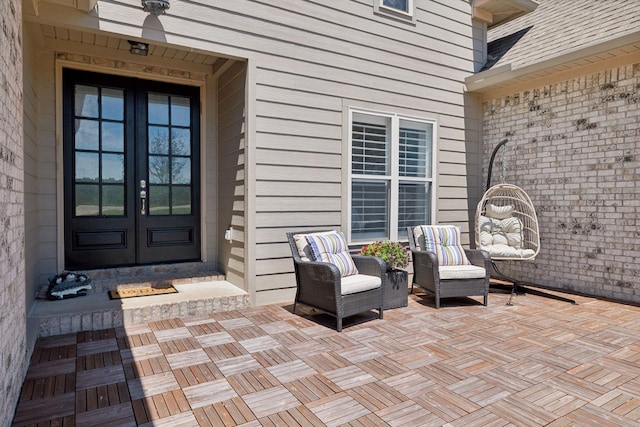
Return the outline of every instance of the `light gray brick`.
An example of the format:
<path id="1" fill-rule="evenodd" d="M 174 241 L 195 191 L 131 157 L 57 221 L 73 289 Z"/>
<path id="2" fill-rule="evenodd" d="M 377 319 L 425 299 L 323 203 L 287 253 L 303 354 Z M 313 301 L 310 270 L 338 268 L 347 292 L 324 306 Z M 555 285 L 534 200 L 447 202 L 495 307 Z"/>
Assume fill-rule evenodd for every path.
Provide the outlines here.
<path id="1" fill-rule="evenodd" d="M 640 63 L 625 66 L 485 101 L 483 106 L 485 151 L 485 174 L 492 148 L 509 132 L 513 134 L 507 147 L 507 168 L 506 181 L 521 186 L 527 191 L 538 211 L 542 238 L 541 253 L 533 263 L 512 263 L 503 267 L 506 274 L 536 283 L 549 284 L 590 294 L 640 302 L 640 258 L 633 249 L 637 242 L 636 229 L 640 222 L 636 217 L 640 200 L 640 188 L 637 184 L 640 156 L 634 156 L 640 134 L 638 88 L 640 84 Z M 499 178 L 502 152 L 496 158 L 493 181 Z"/>

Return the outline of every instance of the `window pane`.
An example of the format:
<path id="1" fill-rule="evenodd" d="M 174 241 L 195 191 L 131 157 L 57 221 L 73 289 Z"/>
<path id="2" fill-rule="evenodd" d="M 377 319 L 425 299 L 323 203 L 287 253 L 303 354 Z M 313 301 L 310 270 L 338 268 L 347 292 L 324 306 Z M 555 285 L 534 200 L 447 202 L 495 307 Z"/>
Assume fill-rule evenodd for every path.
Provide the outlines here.
<path id="1" fill-rule="evenodd" d="M 171 97 L 171 124 L 177 126 L 190 126 L 190 99 L 182 97 Z"/>
<path id="2" fill-rule="evenodd" d="M 169 156 L 149 156 L 149 180 L 151 184 L 169 184 L 170 182 L 169 177 L 170 179 Z"/>
<path id="3" fill-rule="evenodd" d="M 408 4 L 409 0 L 383 0 L 383 5 L 391 8 L 399 10 L 405 12 L 409 12 L 408 9 Z"/>
<path id="4" fill-rule="evenodd" d="M 172 214 L 191 214 L 191 187 L 178 187 L 174 186 L 172 189 Z"/>
<path id="5" fill-rule="evenodd" d="M 174 157 L 172 160 L 172 178 L 171 182 L 174 184 L 191 184 L 191 176 L 190 159 L 182 157 Z"/>
<path id="6" fill-rule="evenodd" d="M 75 216 L 97 216 L 99 213 L 99 192 L 100 188 L 99 185 L 85 185 L 79 184 L 75 186 Z"/>
<path id="7" fill-rule="evenodd" d="M 180 128 L 171 128 L 171 153 L 175 155 L 179 155 L 186 156 L 190 155 L 190 129 Z"/>
<path id="8" fill-rule="evenodd" d="M 84 150 L 99 150 L 99 121 L 94 120 L 76 119 L 75 122 L 75 149 Z"/>
<path id="9" fill-rule="evenodd" d="M 75 182 L 90 182 L 99 183 L 99 157 L 98 153 L 75 152 Z"/>
<path id="10" fill-rule="evenodd" d="M 169 186 L 150 186 L 149 191 L 149 197 L 148 201 L 149 205 L 149 215 L 170 215 Z"/>
<path id="11" fill-rule="evenodd" d="M 399 176 L 410 177 L 431 178 L 431 153 L 432 125 L 428 124 L 405 121 L 400 121 L 399 140 Z"/>
<path id="12" fill-rule="evenodd" d="M 102 154 L 102 183 L 124 183 L 124 155 L 120 154 Z"/>
<path id="13" fill-rule="evenodd" d="M 390 146 L 389 148 L 388 126 L 384 125 L 354 121 L 352 125 L 352 172 L 355 174 L 380 175 L 388 175 L 390 170 L 389 161 Z"/>
<path id="14" fill-rule="evenodd" d="M 107 216 L 120 216 L 124 215 L 124 185 L 102 185 L 102 215 Z"/>
<path id="15" fill-rule="evenodd" d="M 74 99 L 75 109 L 75 115 L 79 116 L 96 118 L 99 117 L 98 88 L 84 85 L 75 85 L 75 95 Z"/>
<path id="16" fill-rule="evenodd" d="M 352 239 L 357 240 L 368 240 L 389 238 L 389 181 L 354 180 L 352 184 L 352 213 L 351 219 Z"/>
<path id="17" fill-rule="evenodd" d="M 430 224 L 430 203 L 431 184 L 423 182 L 419 183 L 401 182 L 399 190 L 399 199 L 398 228 L 399 238 L 407 238 L 406 227 L 426 224 Z"/>
<path id="18" fill-rule="evenodd" d="M 119 120 L 123 120 L 124 108 L 124 90 L 103 88 L 102 91 L 102 119 Z"/>
<path id="19" fill-rule="evenodd" d="M 124 152 L 124 127 L 123 123 L 102 122 L 102 150 L 108 151 L 119 152 Z"/>
<path id="20" fill-rule="evenodd" d="M 152 126 L 148 126 L 148 133 L 149 147 L 148 149 L 150 154 L 169 154 L 169 129 L 166 127 Z"/>
<path id="21" fill-rule="evenodd" d="M 158 124 L 162 124 L 169 125 L 169 100 L 168 96 L 156 94 L 148 93 L 148 123 Z"/>

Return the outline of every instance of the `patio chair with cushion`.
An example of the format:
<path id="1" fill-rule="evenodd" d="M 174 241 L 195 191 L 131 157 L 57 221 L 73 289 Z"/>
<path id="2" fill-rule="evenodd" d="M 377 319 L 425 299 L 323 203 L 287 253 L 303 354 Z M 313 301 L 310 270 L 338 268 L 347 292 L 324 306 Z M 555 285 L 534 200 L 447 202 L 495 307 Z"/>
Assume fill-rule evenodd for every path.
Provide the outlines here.
<path id="1" fill-rule="evenodd" d="M 483 303 L 486 307 L 488 301 L 490 266 L 490 256 L 486 251 L 465 249 L 461 246 L 460 227 L 449 225 L 434 226 L 430 225 L 419 225 L 414 227 L 407 227 L 414 271 L 411 292 L 415 285 L 434 295 L 436 308 L 440 307 L 440 298 L 476 296 L 483 296 Z"/>
<path id="2" fill-rule="evenodd" d="M 287 235 L 293 258 L 297 287 L 293 310 L 294 314 L 299 302 L 336 318 L 338 333 L 342 330 L 343 318 L 374 309 L 379 311 L 378 318 L 383 319 L 383 279 L 386 269 L 384 261 L 378 257 L 350 255 L 346 241 L 342 232 L 331 231 L 312 231 L 288 232 Z"/>

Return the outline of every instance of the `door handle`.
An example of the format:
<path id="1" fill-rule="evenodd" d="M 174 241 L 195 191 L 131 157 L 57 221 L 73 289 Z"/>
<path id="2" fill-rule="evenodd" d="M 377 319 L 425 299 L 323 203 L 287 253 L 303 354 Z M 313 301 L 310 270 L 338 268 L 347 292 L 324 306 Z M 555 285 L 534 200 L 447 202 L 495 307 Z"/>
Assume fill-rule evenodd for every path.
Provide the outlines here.
<path id="1" fill-rule="evenodd" d="M 146 187 L 146 183 L 145 179 L 140 181 L 140 186 L 141 190 L 140 191 L 141 211 L 141 215 L 146 215 L 146 205 L 147 193 L 145 189 Z"/>

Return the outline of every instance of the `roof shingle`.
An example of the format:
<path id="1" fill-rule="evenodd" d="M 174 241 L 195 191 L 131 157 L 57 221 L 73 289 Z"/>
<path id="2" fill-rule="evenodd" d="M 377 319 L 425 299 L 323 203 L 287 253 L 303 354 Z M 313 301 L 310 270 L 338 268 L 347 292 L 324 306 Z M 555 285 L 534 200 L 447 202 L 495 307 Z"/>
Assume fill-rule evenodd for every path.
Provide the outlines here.
<path id="1" fill-rule="evenodd" d="M 502 25 L 488 30 L 488 60 L 484 70 L 511 63 L 513 69 L 518 68 L 565 54 L 578 49 L 624 36 L 638 31 L 640 27 L 640 0 L 538 0 L 539 5 L 533 12 Z"/>

